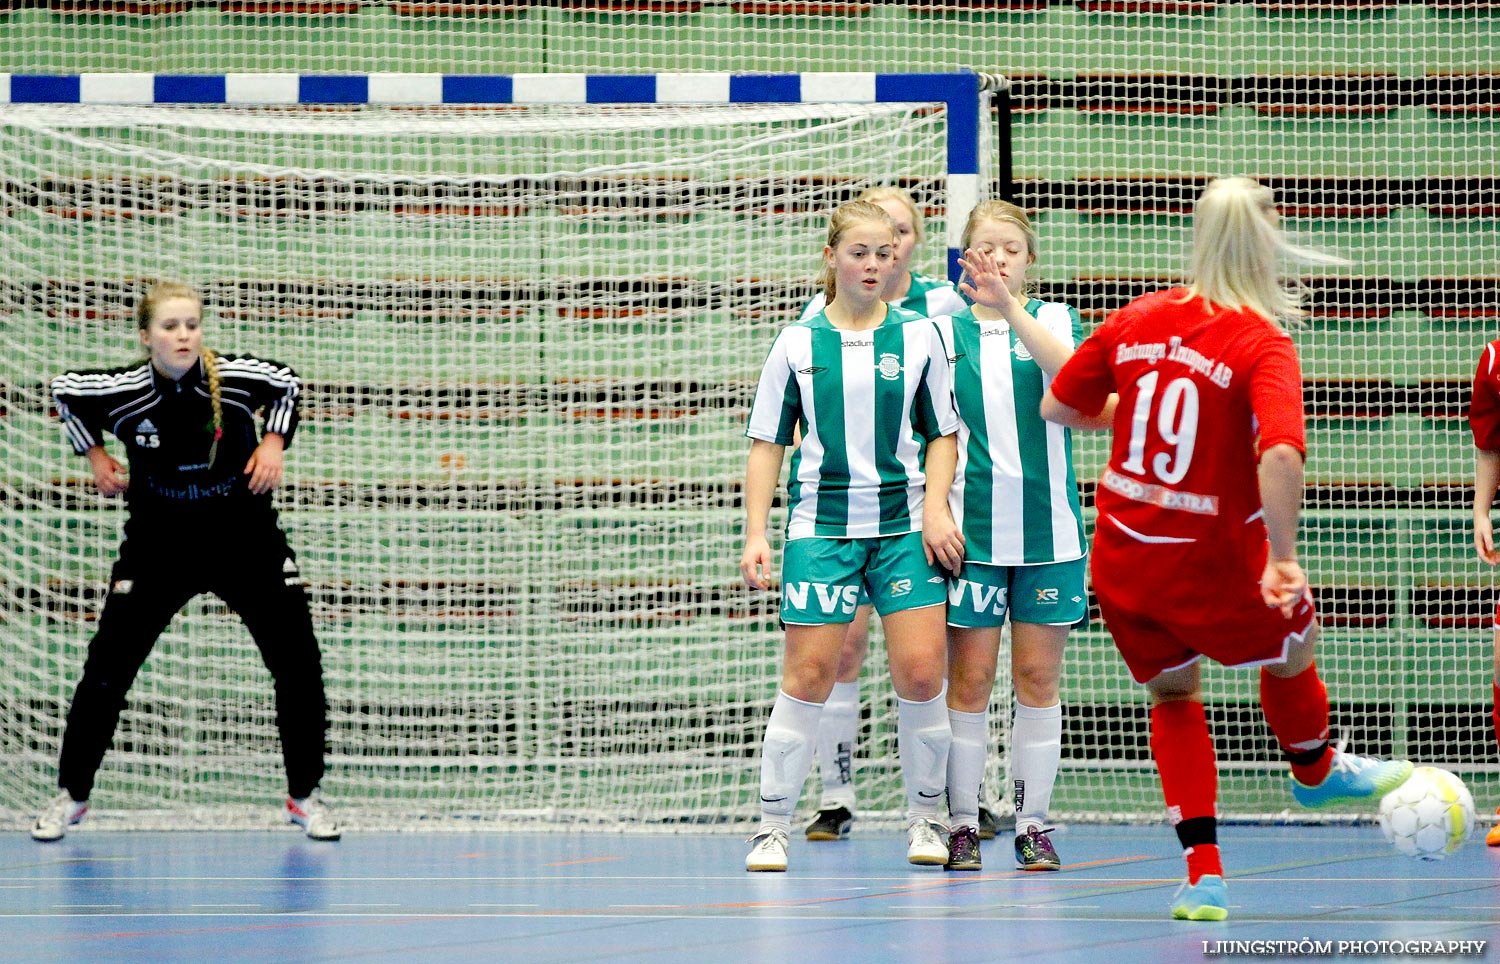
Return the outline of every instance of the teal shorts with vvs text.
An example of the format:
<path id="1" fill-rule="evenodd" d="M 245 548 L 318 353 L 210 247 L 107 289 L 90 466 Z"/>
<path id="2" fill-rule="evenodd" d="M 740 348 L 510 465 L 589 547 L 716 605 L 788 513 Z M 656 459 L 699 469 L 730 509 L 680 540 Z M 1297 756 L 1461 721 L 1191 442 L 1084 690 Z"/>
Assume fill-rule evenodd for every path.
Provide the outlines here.
<path id="1" fill-rule="evenodd" d="M 795 625 L 820 625 L 852 622 L 863 589 L 880 615 L 943 604 L 947 595 L 947 578 L 939 565 L 927 562 L 920 531 L 891 536 L 859 539 L 804 538 L 787 542 L 784 552 L 781 615 L 783 623 Z"/>

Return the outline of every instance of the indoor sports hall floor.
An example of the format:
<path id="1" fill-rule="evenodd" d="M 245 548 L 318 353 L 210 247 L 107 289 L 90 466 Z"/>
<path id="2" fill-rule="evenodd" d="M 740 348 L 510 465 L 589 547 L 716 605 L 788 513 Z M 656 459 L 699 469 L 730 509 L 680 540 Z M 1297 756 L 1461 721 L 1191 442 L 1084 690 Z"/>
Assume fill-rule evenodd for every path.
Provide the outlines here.
<path id="1" fill-rule="evenodd" d="M 1474 840 L 1447 862 L 1425 863 L 1394 855 L 1374 827 L 1226 827 L 1221 830 L 1230 877 L 1231 919 L 1223 923 L 1175 922 L 1166 913 L 1182 864 L 1169 828 L 1076 825 L 1054 835 L 1066 865 L 1061 873 L 1027 874 L 1011 869 L 1009 835 L 984 844 L 985 872 L 964 874 L 907 866 L 900 832 L 863 828 L 846 842 L 809 844 L 794 837 L 789 874 L 745 874 L 745 842 L 735 833 L 657 835 L 601 832 L 348 833 L 340 844 L 315 844 L 295 833 L 77 830 L 55 845 L 37 845 L 22 831 L 0 836 L 0 959 L 9 962 L 380 962 L 744 962 L 971 962 L 1027 959 L 1050 962 L 1209 961 L 1216 941 L 1333 941 L 1335 952 L 1321 959 L 1376 960 L 1380 956 L 1336 953 L 1337 941 L 1488 941 L 1479 955 L 1438 959 L 1500 960 L 1500 850 Z"/>

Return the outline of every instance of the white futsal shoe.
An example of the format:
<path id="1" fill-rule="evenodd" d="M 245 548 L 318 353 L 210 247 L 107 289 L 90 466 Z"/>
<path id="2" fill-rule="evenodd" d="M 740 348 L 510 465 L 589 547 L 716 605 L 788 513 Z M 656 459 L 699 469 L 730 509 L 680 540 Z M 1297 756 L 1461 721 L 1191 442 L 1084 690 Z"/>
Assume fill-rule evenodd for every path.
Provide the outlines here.
<path id="1" fill-rule="evenodd" d="M 758 833 L 750 839 L 752 846 L 746 858 L 746 870 L 752 872 L 785 872 L 787 868 L 788 831 L 778 828 L 771 828 Z"/>
<path id="2" fill-rule="evenodd" d="M 38 816 L 31 831 L 32 839 L 42 842 L 51 842 L 63 838 L 68 827 L 76 825 L 82 820 L 88 809 L 88 801 L 74 801 L 67 791 L 62 791 L 48 803 L 46 807 Z"/>
<path id="3" fill-rule="evenodd" d="M 335 841 L 340 839 L 342 831 L 329 806 L 322 800 L 319 791 L 315 789 L 308 797 L 299 799 L 288 796 L 285 806 L 288 821 L 302 827 L 310 839 L 322 841 Z"/>
<path id="4" fill-rule="evenodd" d="M 945 837 L 947 828 L 933 820 L 920 817 L 911 818 L 908 827 L 908 860 L 910 864 L 928 866 L 943 866 L 948 862 L 949 852 Z"/>

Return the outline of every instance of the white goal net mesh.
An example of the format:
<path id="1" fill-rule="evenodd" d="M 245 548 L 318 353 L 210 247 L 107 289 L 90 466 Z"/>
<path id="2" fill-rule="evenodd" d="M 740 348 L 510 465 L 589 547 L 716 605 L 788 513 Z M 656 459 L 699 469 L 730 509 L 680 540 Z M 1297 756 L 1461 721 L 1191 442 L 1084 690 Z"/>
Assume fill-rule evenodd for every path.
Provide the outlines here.
<path id="1" fill-rule="evenodd" d="M 776 601 L 739 585 L 746 405 L 766 349 L 811 293 L 829 209 L 868 186 L 897 180 L 928 208 L 928 238 L 915 263 L 943 274 L 945 115 L 939 104 L 694 107 L 320 108 L 6 107 L 0 110 L 0 321 L 6 431 L 0 437 L 5 639 L 0 807 L 26 814 L 51 792 L 63 720 L 120 536 L 121 504 L 96 496 L 51 413 L 46 380 L 61 371 L 128 364 L 142 357 L 128 312 L 151 278 L 179 278 L 207 296 L 206 345 L 292 364 L 307 387 L 278 505 L 310 590 L 330 703 L 328 791 L 357 823 L 460 816 L 702 823 L 751 817 L 760 733 L 780 669 Z M 171 624 L 136 682 L 93 800 L 104 813 L 224 806 L 262 814 L 284 789 L 268 676 L 244 628 L 215 598 L 199 597 Z M 890 709 L 879 695 L 867 724 L 866 806 L 875 811 L 899 807 Z M 216 551 L 211 532 L 161 533 L 182 543 L 182 566 Z"/>

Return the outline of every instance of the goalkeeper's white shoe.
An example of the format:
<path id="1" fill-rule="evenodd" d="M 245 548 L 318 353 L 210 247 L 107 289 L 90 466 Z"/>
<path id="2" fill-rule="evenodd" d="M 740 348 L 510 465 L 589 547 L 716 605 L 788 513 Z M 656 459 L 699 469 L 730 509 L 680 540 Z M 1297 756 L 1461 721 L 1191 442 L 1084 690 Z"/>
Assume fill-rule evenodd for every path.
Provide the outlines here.
<path id="1" fill-rule="evenodd" d="M 82 820 L 88 809 L 88 801 L 74 801 L 67 791 L 63 791 L 54 798 L 38 816 L 31 831 L 32 839 L 42 842 L 51 842 L 61 839 L 69 827 L 76 825 Z"/>
<path id="2" fill-rule="evenodd" d="M 285 805 L 288 821 L 302 827 L 310 839 L 324 841 L 334 841 L 340 839 L 342 831 L 330 808 L 322 799 L 318 791 L 314 790 L 310 796 L 300 799 L 288 797 Z"/>

